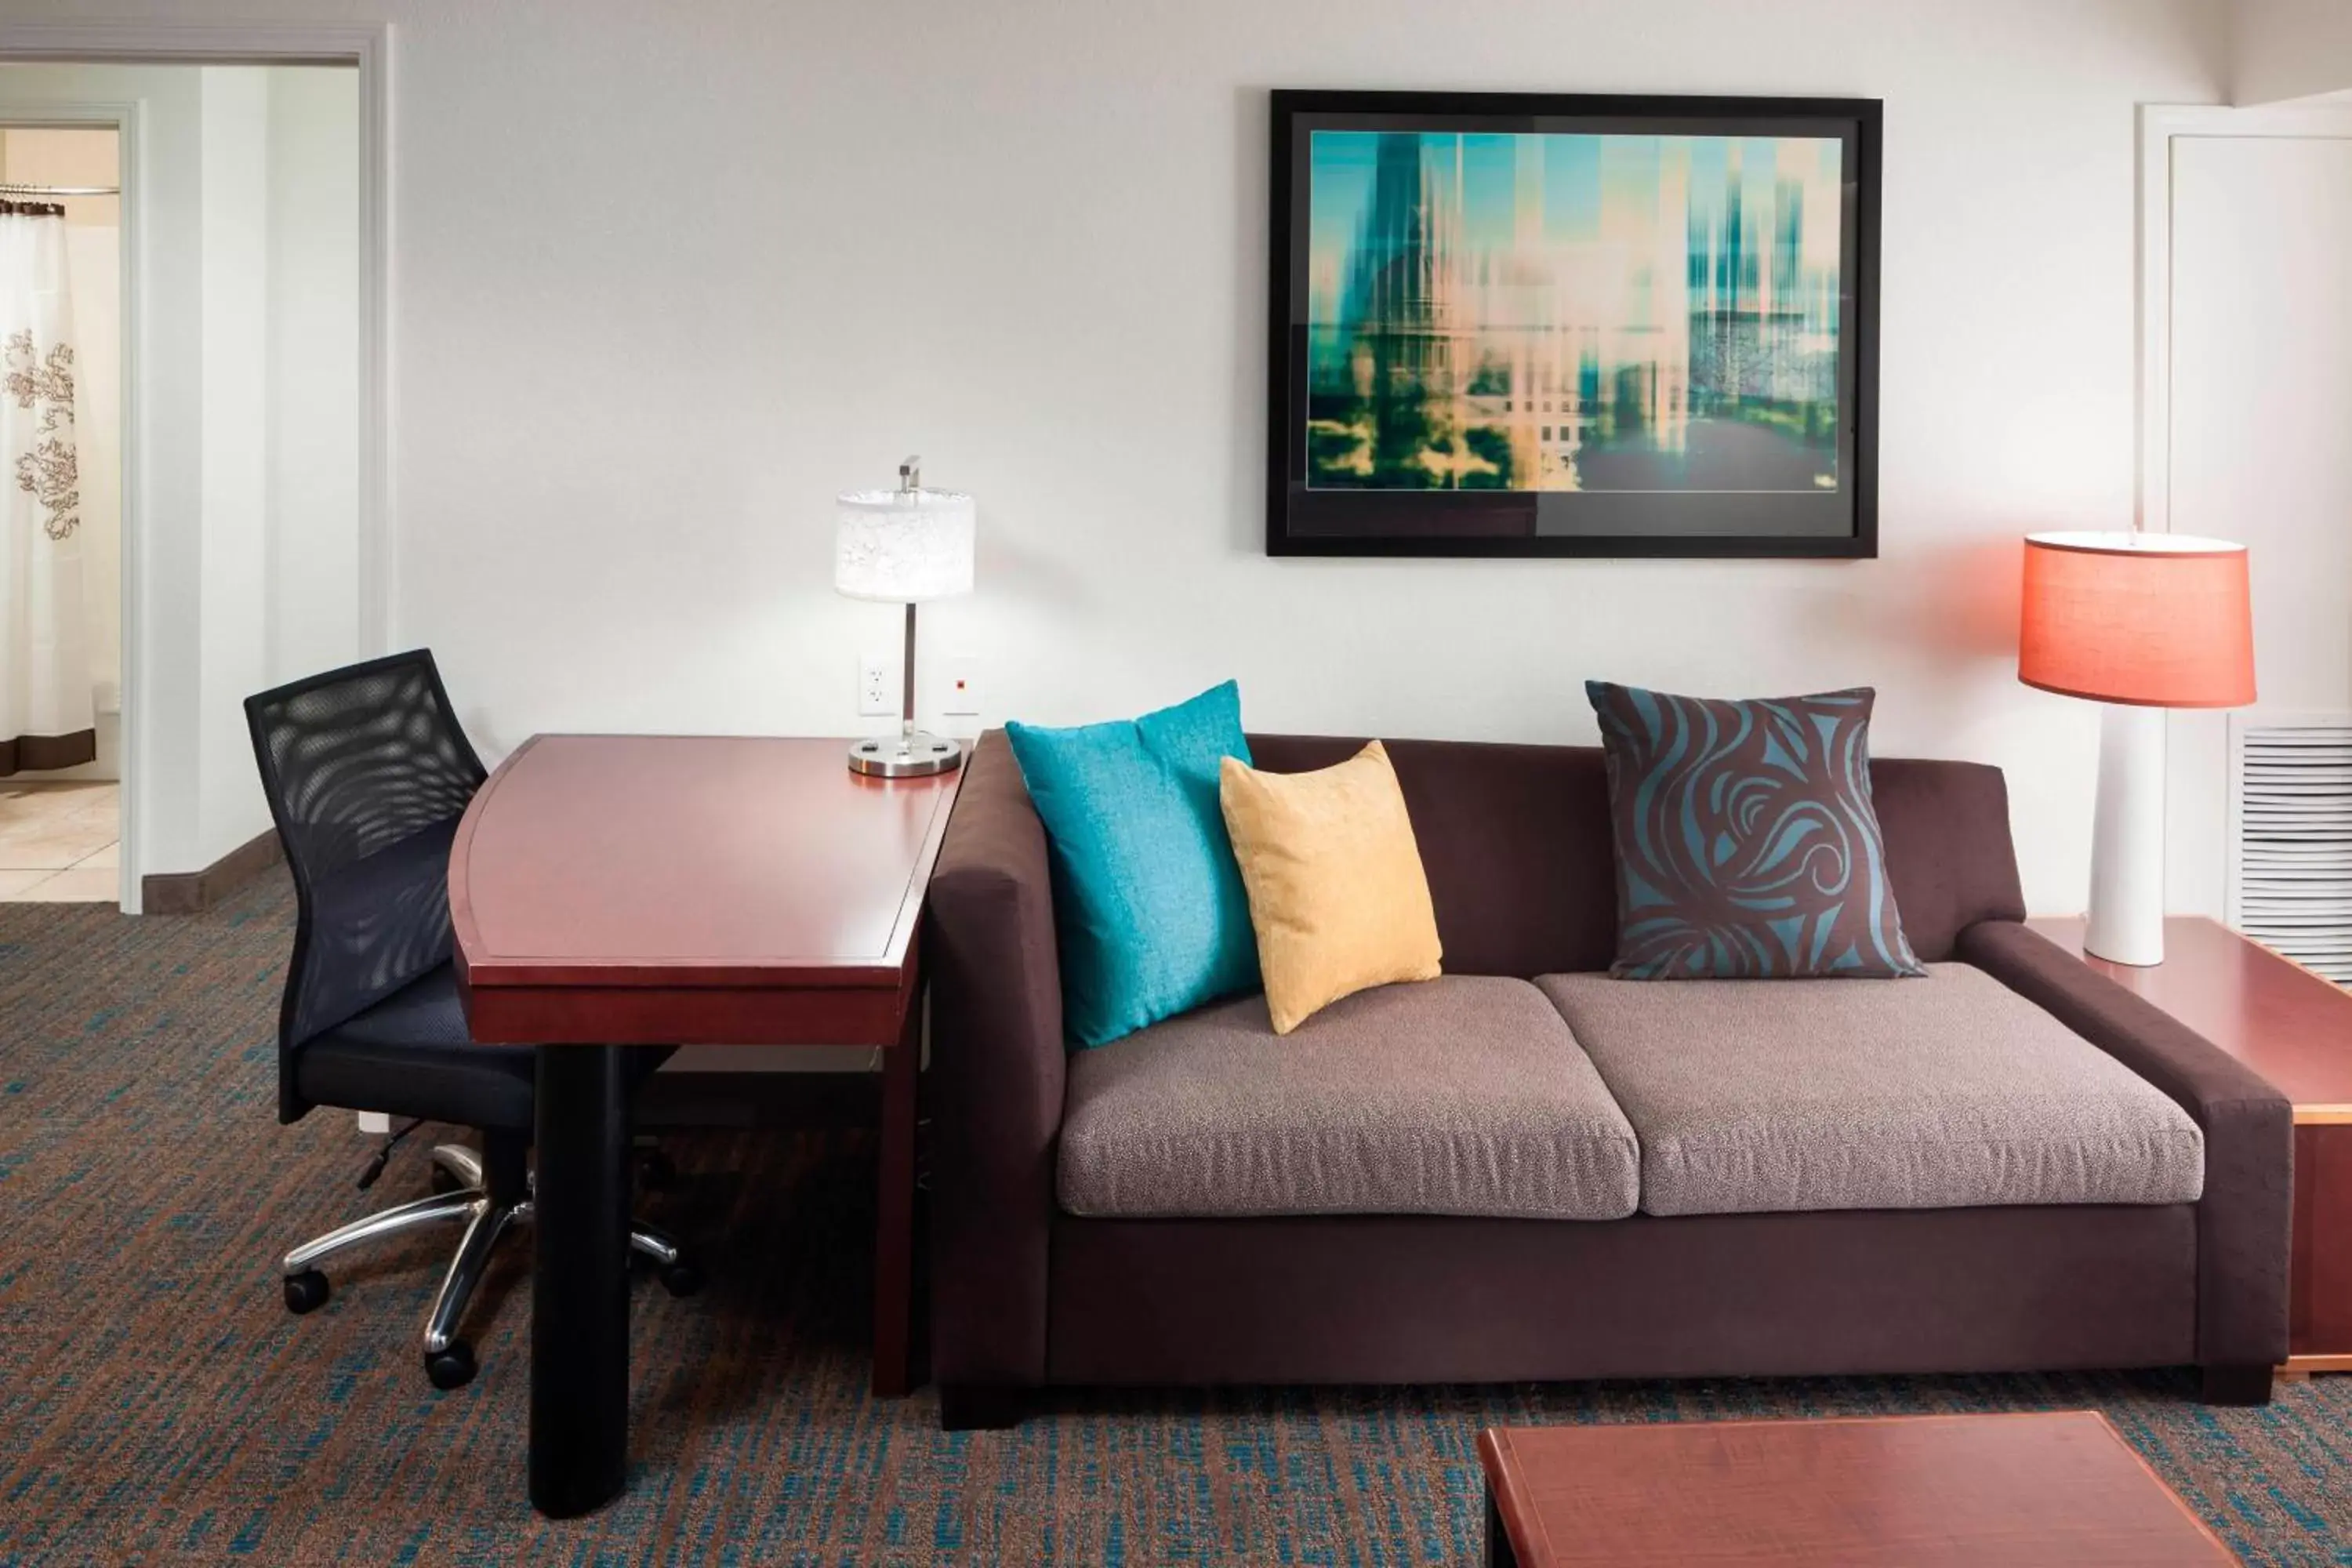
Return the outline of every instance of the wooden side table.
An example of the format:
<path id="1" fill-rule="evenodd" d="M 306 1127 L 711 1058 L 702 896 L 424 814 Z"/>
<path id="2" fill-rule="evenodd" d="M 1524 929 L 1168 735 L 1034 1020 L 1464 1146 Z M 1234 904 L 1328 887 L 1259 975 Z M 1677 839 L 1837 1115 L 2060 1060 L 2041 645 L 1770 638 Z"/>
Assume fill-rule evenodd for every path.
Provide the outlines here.
<path id="1" fill-rule="evenodd" d="M 2289 1356 L 2284 1373 L 2352 1372 L 2352 993 L 2208 919 L 2176 916 L 2166 921 L 2166 962 L 2140 968 L 2085 956 L 2084 961 L 2241 1060 L 2284 1093 L 2294 1105 L 2294 1156 Z M 2028 922 L 2040 933 L 2081 957 L 2082 919 L 2040 918 Z"/>

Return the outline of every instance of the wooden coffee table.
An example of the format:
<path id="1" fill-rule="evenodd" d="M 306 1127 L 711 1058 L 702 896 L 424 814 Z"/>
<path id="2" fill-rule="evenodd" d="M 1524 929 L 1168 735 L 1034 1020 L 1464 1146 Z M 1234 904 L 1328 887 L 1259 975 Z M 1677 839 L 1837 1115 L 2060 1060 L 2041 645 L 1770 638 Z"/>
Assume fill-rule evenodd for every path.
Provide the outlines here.
<path id="1" fill-rule="evenodd" d="M 2099 1564 L 2212 1568 L 2237 1561 L 2096 1412 L 2078 1412 L 1490 1428 L 1477 1441 L 1488 1489 L 1488 1563 L 1541 1568 L 1560 1564 L 1779 1564 L 1995 1565 L 2005 1568 Z"/>

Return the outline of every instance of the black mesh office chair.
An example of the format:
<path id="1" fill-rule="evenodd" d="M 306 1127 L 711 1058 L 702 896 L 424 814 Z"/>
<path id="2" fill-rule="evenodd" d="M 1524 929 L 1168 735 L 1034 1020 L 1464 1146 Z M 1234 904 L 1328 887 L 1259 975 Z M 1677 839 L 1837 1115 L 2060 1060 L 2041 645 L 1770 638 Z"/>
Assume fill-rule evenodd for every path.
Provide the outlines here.
<path id="1" fill-rule="evenodd" d="M 446 883 L 450 846 L 460 817 L 487 773 L 457 721 L 430 653 L 419 649 L 318 675 L 248 699 L 246 707 L 260 773 L 296 886 L 299 919 L 281 1008 L 278 1066 L 280 1122 L 321 1105 L 465 1126 L 481 1132 L 480 1150 L 448 1143 L 433 1149 L 437 1193 L 370 1215 L 295 1248 L 283 1258 L 285 1303 L 298 1314 L 323 1305 L 330 1289 L 317 1264 L 346 1247 L 431 1224 L 462 1220 L 466 1227 L 425 1323 L 424 1354 L 430 1381 L 446 1390 L 471 1380 L 477 1363 L 456 1329 L 498 1239 L 532 1213 L 527 1158 L 534 1115 L 534 1048 L 472 1043 L 455 984 Z M 700 1278 L 673 1240 L 650 1226 L 632 1227 L 631 1248 L 658 1266 L 673 1294 L 689 1294 Z M 642 1081 L 669 1052 L 651 1047 L 630 1054 L 632 1080 Z"/>

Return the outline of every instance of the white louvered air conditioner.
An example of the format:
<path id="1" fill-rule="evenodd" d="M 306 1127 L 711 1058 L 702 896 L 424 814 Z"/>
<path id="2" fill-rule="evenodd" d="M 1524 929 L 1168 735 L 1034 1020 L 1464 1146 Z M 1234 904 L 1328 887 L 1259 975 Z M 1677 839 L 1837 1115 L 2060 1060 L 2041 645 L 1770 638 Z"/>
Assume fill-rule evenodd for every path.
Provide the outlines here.
<path id="1" fill-rule="evenodd" d="M 2231 925 L 2337 983 L 2352 984 L 2352 713 L 2296 715 L 2232 715 L 2230 725 L 2230 847 L 2226 912 Z"/>

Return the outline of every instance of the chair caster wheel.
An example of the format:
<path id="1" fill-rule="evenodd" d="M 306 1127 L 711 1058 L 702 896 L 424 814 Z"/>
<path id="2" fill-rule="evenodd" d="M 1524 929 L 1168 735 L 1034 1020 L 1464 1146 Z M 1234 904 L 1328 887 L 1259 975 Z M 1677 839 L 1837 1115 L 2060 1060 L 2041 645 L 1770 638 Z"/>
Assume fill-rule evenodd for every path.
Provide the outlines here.
<path id="1" fill-rule="evenodd" d="M 290 1312 L 299 1315 L 307 1313 L 324 1304 L 330 1297 L 330 1282 L 321 1271 L 311 1268 L 284 1278 L 282 1282 L 285 1305 Z"/>
<path id="2" fill-rule="evenodd" d="M 436 1162 L 432 1165 L 429 1175 L 429 1191 L 436 1195 L 446 1195 L 457 1191 L 462 1184 L 457 1176 Z"/>
<path id="3" fill-rule="evenodd" d="M 677 1298 L 691 1297 L 701 1289 L 705 1282 L 703 1271 L 691 1262 L 682 1259 L 662 1268 L 659 1276 L 662 1285 L 670 1295 Z"/>
<path id="4" fill-rule="evenodd" d="M 478 1368 L 474 1354 L 468 1342 L 461 1339 L 454 1339 L 442 1352 L 427 1353 L 425 1359 L 427 1376 L 436 1388 L 445 1391 L 453 1390 L 467 1384 L 475 1377 Z"/>

